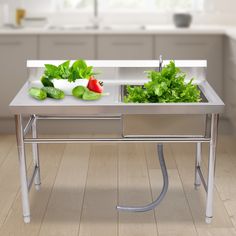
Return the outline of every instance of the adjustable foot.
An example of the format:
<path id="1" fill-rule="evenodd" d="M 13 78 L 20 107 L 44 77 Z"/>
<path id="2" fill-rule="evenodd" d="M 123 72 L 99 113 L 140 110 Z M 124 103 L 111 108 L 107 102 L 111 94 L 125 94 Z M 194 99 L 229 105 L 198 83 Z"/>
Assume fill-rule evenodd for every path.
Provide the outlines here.
<path id="1" fill-rule="evenodd" d="M 207 217 L 206 215 L 205 221 L 207 224 L 211 224 L 212 220 L 212 217 Z"/>
<path id="2" fill-rule="evenodd" d="M 35 187 L 36 191 L 40 191 L 41 187 L 41 184 L 35 184 Z"/>
<path id="3" fill-rule="evenodd" d="M 30 216 L 25 216 L 23 217 L 24 219 L 24 223 L 28 224 L 29 222 L 30 224 Z"/>
<path id="4" fill-rule="evenodd" d="M 194 184 L 195 191 L 196 190 L 198 190 L 201 185 L 202 184 Z"/>
<path id="5" fill-rule="evenodd" d="M 163 146 L 162 144 L 158 144 L 158 152 L 159 160 L 163 177 L 163 185 L 162 190 L 160 194 L 156 199 L 156 200 L 149 204 L 145 206 L 136 207 L 122 206 L 116 206 L 117 210 L 121 211 L 138 212 L 144 212 L 152 210 L 162 201 L 166 194 L 168 189 L 168 175 L 164 158 L 163 151 Z"/>

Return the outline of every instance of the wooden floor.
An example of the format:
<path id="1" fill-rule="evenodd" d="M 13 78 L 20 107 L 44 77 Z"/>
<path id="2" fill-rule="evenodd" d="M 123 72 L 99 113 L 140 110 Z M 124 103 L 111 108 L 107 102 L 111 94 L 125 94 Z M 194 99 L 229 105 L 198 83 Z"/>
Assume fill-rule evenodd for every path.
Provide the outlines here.
<path id="1" fill-rule="evenodd" d="M 152 144 L 64 144 L 40 145 L 42 185 L 41 191 L 37 192 L 33 188 L 30 194 L 32 220 L 30 224 L 24 224 L 22 218 L 17 153 L 14 135 L 1 135 L 0 140 L 0 236 L 28 236 L 40 235 L 45 236 L 52 235 L 59 236 L 63 235 L 70 236 L 133 236 L 196 236 L 227 236 L 236 235 L 236 139 L 228 135 L 221 135 L 219 139 L 215 188 L 214 211 L 214 219 L 211 225 L 206 225 L 204 221 L 205 209 L 205 195 L 203 187 L 196 191 L 193 186 L 194 176 L 194 154 L 195 146 L 191 144 L 167 144 L 164 149 L 170 178 L 169 191 L 161 205 L 154 211 L 146 213 L 118 213 L 115 209 L 116 204 L 144 204 L 150 202 L 160 191 L 162 184 L 161 172 L 156 155 L 156 146 Z M 31 150 L 27 146 L 28 171 L 32 171 Z M 207 147 L 204 145 L 204 156 L 203 169 L 207 169 Z"/>

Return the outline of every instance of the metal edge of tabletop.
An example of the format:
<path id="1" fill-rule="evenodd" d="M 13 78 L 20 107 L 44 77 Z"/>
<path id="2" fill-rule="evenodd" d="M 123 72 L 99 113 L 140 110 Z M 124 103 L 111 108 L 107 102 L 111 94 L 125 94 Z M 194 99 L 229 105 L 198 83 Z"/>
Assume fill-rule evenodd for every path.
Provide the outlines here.
<path id="1" fill-rule="evenodd" d="M 185 104 L 178 104 L 176 107 L 176 104 L 169 104 L 167 108 L 166 106 L 146 105 L 124 105 L 120 104 L 116 106 L 110 105 L 102 105 L 96 106 L 98 105 L 84 106 L 68 106 L 48 107 L 51 109 L 46 109 L 40 106 L 29 106 L 31 107 L 23 106 L 10 106 L 10 110 L 12 114 L 21 114 L 28 115 L 32 114 L 45 115 L 70 115 L 75 116 L 84 115 L 119 114 L 170 114 L 168 115 L 175 114 L 207 114 L 214 113 L 218 114 L 223 113 L 224 109 L 224 104 L 221 105 L 207 104 L 204 106 L 198 104 L 194 104 L 190 107 Z"/>
<path id="2" fill-rule="evenodd" d="M 10 112 L 13 114 L 21 114 L 28 115 L 32 114 L 45 115 L 70 115 L 74 116 L 85 115 L 117 114 L 207 114 L 214 113 L 219 114 L 224 112 L 224 103 L 207 81 L 202 81 L 199 85 L 202 91 L 207 98 L 208 102 L 204 103 L 170 103 L 167 104 L 163 103 L 156 104 L 152 103 L 148 104 L 131 104 L 124 103 L 118 100 L 118 103 L 104 104 L 97 104 L 93 103 L 87 104 L 81 104 L 75 105 L 76 104 L 45 105 L 45 106 L 34 104 L 36 105 L 32 105 L 18 104 L 17 100 L 23 92 L 24 94 L 27 87 L 27 81 L 12 101 L 9 106 Z"/>

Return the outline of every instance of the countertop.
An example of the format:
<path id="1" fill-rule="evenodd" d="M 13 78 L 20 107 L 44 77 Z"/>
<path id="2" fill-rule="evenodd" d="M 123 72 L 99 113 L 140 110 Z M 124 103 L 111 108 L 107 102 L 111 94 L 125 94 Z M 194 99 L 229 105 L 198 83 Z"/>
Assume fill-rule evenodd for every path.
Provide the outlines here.
<path id="1" fill-rule="evenodd" d="M 211 25 L 205 26 L 200 25 L 198 26 L 192 26 L 189 28 L 177 28 L 171 25 L 154 26 L 150 25 L 145 26 L 145 29 L 137 26 L 126 26 L 115 26 L 112 28 L 106 27 L 102 27 L 99 29 L 94 29 L 90 28 L 87 29 L 83 27 L 59 29 L 58 28 L 52 29 L 47 27 L 41 28 L 37 27 L 33 28 L 28 27 L 22 28 L 0 28 L 0 35 L 86 35 L 100 35 L 131 34 L 148 35 L 167 34 L 174 35 L 172 34 L 180 35 L 178 34 L 187 35 L 225 35 L 230 37 L 236 40 L 236 26 Z"/>
<path id="2" fill-rule="evenodd" d="M 198 86 L 207 99 L 207 102 L 191 103 L 124 103 L 121 99 L 120 93 L 121 89 L 119 84 L 108 84 L 104 83 L 104 92 L 110 95 L 104 96 L 98 101 L 87 101 L 79 100 L 70 95 L 61 100 L 57 100 L 49 98 L 43 101 L 39 101 L 34 99 L 28 95 L 29 82 L 26 82 L 25 84 L 12 101 L 10 107 L 12 114 L 29 114 L 52 115 L 91 115 L 101 115 L 108 114 L 112 115 L 123 114 L 201 114 L 222 113 L 224 108 L 224 104 L 206 80 L 198 83 Z"/>

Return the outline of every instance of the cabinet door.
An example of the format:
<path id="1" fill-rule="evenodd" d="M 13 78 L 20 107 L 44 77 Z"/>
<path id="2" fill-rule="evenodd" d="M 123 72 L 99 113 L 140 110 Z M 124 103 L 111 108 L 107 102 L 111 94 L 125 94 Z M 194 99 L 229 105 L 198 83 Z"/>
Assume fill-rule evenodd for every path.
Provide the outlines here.
<path id="1" fill-rule="evenodd" d="M 8 109 L 9 104 L 21 87 L 28 79 L 28 75 L 27 71 L 26 64 L 27 59 L 37 59 L 37 36 L 27 36 L 29 35 L 24 36 L 2 35 L 0 38 L 0 58 L 1 68 L 0 73 L 1 81 L 0 92 L 1 96 L 0 103 L 0 117 L 10 117 L 9 107 Z"/>
<path id="2" fill-rule="evenodd" d="M 132 60 L 153 59 L 154 54 L 153 47 L 153 36 L 133 35 L 100 35 L 102 36 L 98 36 L 98 40 L 97 45 L 98 46 L 97 51 L 98 59 L 125 60 Z"/>
<path id="3" fill-rule="evenodd" d="M 224 60 L 225 62 L 229 60 L 232 61 L 236 62 L 236 40 L 233 39 L 228 37 L 225 37 L 224 42 L 224 56 L 225 56 Z M 227 66 L 227 63 L 224 64 Z"/>
<path id="4" fill-rule="evenodd" d="M 235 132 L 236 130 L 236 40 L 231 39 L 227 37 L 224 42 L 224 101 L 226 106 L 225 111 L 226 117 L 230 120 L 230 124 L 232 124 L 234 128 Z"/>
<path id="5" fill-rule="evenodd" d="M 223 96 L 223 90 L 222 86 L 223 76 L 223 65 L 222 67 L 223 59 L 223 36 L 213 35 L 167 35 L 163 36 L 156 36 L 155 43 L 155 55 L 156 59 L 161 53 L 164 59 L 197 60 L 201 59 L 203 60 L 207 60 L 208 65 L 207 70 L 207 76 L 206 78 L 208 81 L 214 88 L 221 97 Z"/>
<path id="6" fill-rule="evenodd" d="M 78 58 L 89 59 L 95 59 L 95 40 L 94 36 L 80 35 L 66 35 L 68 36 L 62 35 L 43 35 L 45 36 L 40 36 L 39 45 L 39 55 L 40 59 L 44 59 L 44 60 L 48 59 L 57 60 L 80 59 Z"/>

